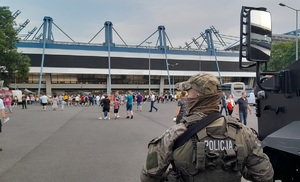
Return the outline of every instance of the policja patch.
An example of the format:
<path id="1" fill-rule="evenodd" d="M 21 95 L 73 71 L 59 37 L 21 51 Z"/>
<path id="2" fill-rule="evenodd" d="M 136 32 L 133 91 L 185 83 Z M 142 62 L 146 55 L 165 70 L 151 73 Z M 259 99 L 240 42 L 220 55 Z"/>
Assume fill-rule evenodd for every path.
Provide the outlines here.
<path id="1" fill-rule="evenodd" d="M 206 147 L 207 148 L 211 151 L 221 151 L 231 149 L 233 149 L 234 144 L 233 143 L 231 140 L 204 140 L 204 143 Z"/>

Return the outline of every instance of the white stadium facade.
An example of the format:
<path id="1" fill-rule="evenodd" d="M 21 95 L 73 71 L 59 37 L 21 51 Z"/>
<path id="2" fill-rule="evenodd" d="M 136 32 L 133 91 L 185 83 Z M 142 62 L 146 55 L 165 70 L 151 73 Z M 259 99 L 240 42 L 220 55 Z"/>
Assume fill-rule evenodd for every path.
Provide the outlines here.
<path id="1" fill-rule="evenodd" d="M 12 78 L 12 88 L 27 89 L 35 92 L 40 90 L 50 95 L 54 93 L 76 93 L 80 92 L 103 93 L 118 91 L 123 92 L 130 90 L 147 94 L 149 90 L 154 91 L 159 94 L 174 93 L 174 83 L 180 82 L 186 80 L 191 76 L 203 72 L 210 73 L 220 78 L 223 83 L 236 81 L 243 82 L 248 88 L 252 88 L 255 83 L 255 71 L 241 71 L 239 68 L 239 55 L 237 51 L 230 50 L 226 51 L 215 50 L 213 42 L 208 40 L 212 35 L 211 31 L 205 31 L 206 42 L 209 47 L 205 49 L 195 48 L 174 48 L 167 44 L 167 37 L 164 26 L 159 26 L 157 31 L 159 34 L 156 45 L 144 44 L 149 42 L 146 40 L 137 46 L 118 45 L 113 42 L 112 36 L 113 30 L 111 22 L 105 22 L 104 26 L 105 30 L 105 42 L 101 44 L 68 42 L 57 42 L 52 39 L 52 26 L 53 20 L 49 17 L 44 17 L 43 32 L 41 39 L 36 40 L 21 40 L 16 43 L 18 51 L 31 58 L 30 69 L 28 78 Z"/>

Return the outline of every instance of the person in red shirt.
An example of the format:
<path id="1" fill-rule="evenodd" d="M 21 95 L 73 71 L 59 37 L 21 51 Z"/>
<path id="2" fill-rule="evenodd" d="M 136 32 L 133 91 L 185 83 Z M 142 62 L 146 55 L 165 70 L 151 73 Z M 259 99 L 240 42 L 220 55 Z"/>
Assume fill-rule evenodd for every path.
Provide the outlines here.
<path id="1" fill-rule="evenodd" d="M 85 96 L 83 94 L 80 98 L 81 102 L 81 105 L 84 106 L 85 104 Z"/>
<path id="2" fill-rule="evenodd" d="M 113 103 L 114 110 L 115 120 L 120 117 L 119 114 L 119 108 L 120 104 L 118 98 L 115 98 L 115 101 Z"/>

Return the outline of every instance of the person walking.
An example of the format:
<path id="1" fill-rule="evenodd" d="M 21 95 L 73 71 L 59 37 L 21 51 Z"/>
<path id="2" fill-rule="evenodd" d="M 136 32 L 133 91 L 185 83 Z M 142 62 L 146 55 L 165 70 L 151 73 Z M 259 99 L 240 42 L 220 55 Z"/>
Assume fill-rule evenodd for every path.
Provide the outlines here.
<path id="1" fill-rule="evenodd" d="M 240 122 L 244 124 L 245 125 L 247 125 L 247 120 L 248 110 L 251 115 L 251 109 L 246 96 L 246 92 L 242 92 L 242 94 L 241 98 L 238 99 L 236 105 L 236 115 L 239 115 Z"/>
<path id="2" fill-rule="evenodd" d="M 61 110 L 64 111 L 64 107 L 67 102 L 64 100 L 62 100 L 61 103 Z"/>
<path id="3" fill-rule="evenodd" d="M 79 104 L 80 99 L 80 95 L 77 94 L 75 97 L 75 104 L 73 105 L 78 106 L 79 106 L 80 102 Z"/>
<path id="4" fill-rule="evenodd" d="M 235 102 L 232 94 L 230 94 L 226 102 L 227 102 L 227 105 L 228 113 L 231 117 L 232 115 L 232 113 L 235 106 Z"/>
<path id="5" fill-rule="evenodd" d="M 22 95 L 22 109 L 27 109 L 27 104 L 26 100 L 27 96 L 26 95 Z"/>
<path id="6" fill-rule="evenodd" d="M 10 95 L 8 94 L 6 94 L 4 98 L 4 104 L 7 114 L 9 112 L 11 115 L 13 113 L 12 108 L 12 100 Z"/>
<path id="7" fill-rule="evenodd" d="M 157 113 L 158 110 L 154 105 L 156 97 L 153 92 L 152 92 L 150 96 L 151 104 L 149 112 L 152 112 L 153 107 L 156 111 Z M 159 98 L 158 97 L 158 99 L 159 99 Z"/>
<path id="8" fill-rule="evenodd" d="M 122 100 L 120 95 L 118 91 L 116 91 L 114 95 L 114 98 L 118 99 L 119 105 L 119 106 L 122 105 Z M 119 110 L 118 108 L 117 118 L 121 117 L 120 116 L 119 114 Z"/>
<path id="9" fill-rule="evenodd" d="M 246 180 L 270 182 L 273 181 L 274 170 L 267 155 L 263 152 L 261 144 L 253 130 L 242 124 L 235 118 L 228 116 L 224 116 L 219 113 L 219 105 L 221 93 L 219 89 L 220 85 L 218 78 L 211 74 L 204 73 L 192 76 L 187 81 L 176 84 L 175 86 L 178 90 L 187 91 L 188 95 L 186 99 L 187 109 L 187 115 L 183 117 L 184 121 L 171 127 L 160 136 L 153 139 L 148 145 L 148 152 L 145 163 L 142 167 L 140 178 L 142 182 L 162 181 L 175 182 L 195 182 L 199 181 L 218 182 L 240 182 L 242 175 Z M 167 171 L 169 165 L 173 165 L 171 169 Z"/>
<path id="10" fill-rule="evenodd" d="M 48 98 L 44 93 L 40 98 L 42 106 L 43 106 L 43 110 L 46 111 L 48 102 Z"/>
<path id="11" fill-rule="evenodd" d="M 18 103 L 19 101 L 17 96 L 14 96 L 13 103 L 13 107 L 17 107 L 18 105 Z"/>
<path id="12" fill-rule="evenodd" d="M 133 119 L 133 112 L 132 108 L 133 102 L 133 97 L 131 92 L 128 92 L 126 98 L 126 105 L 127 115 L 126 119 L 130 119 L 129 118 Z"/>
<path id="13" fill-rule="evenodd" d="M 57 95 L 54 95 L 54 98 L 52 100 L 52 107 L 55 112 L 56 110 L 57 106 L 58 108 L 59 98 L 57 98 Z"/>
<path id="14" fill-rule="evenodd" d="M 177 104 L 178 107 L 176 111 L 174 121 L 175 119 L 176 124 L 180 123 L 181 120 L 184 115 L 186 115 L 186 91 L 182 91 L 181 93 L 181 97 Z"/>
<path id="15" fill-rule="evenodd" d="M 67 104 L 69 100 L 69 95 L 65 93 L 63 97 L 63 99 L 65 102 L 65 104 Z"/>
<path id="16" fill-rule="evenodd" d="M 99 117 L 100 121 L 102 118 L 110 120 L 110 100 L 108 99 L 108 95 L 106 94 L 102 95 L 105 97 L 101 100 L 100 104 L 102 107 L 102 117 Z"/>
<path id="17" fill-rule="evenodd" d="M 90 106 L 94 106 L 94 96 L 91 94 L 90 93 L 88 97 L 89 99 L 89 104 Z"/>
<path id="18" fill-rule="evenodd" d="M 119 118 L 120 117 L 119 114 L 119 109 L 120 105 L 119 100 L 118 98 L 115 98 L 115 101 L 113 103 L 114 110 L 115 120 Z"/>
<path id="19" fill-rule="evenodd" d="M 7 118 L 6 117 L 5 108 L 4 103 L 1 96 L 0 99 L 0 108 L 2 119 L 1 121 L 0 119 L 0 132 L 2 132 L 2 121 L 4 123 Z M 4 149 L 0 148 L 0 152 L 1 151 Z"/>
<path id="20" fill-rule="evenodd" d="M 142 111 L 142 105 L 143 97 L 139 92 L 138 95 L 136 97 L 137 107 L 137 111 Z"/>
<path id="21" fill-rule="evenodd" d="M 223 92 L 221 98 L 221 108 L 220 113 L 222 114 L 223 108 L 225 111 L 226 117 L 228 115 L 227 104 L 226 99 L 227 101 L 227 97 L 225 92 Z"/>
<path id="22" fill-rule="evenodd" d="M 100 104 L 100 97 L 98 93 L 96 96 L 96 105 L 99 106 Z"/>

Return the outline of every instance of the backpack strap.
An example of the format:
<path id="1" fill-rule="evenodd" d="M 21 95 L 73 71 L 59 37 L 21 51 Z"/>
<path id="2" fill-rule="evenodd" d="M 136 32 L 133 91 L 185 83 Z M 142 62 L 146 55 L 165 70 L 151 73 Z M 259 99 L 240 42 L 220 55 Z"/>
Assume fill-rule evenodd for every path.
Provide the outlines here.
<path id="1" fill-rule="evenodd" d="M 205 148 L 205 143 L 203 142 L 198 142 L 197 145 L 197 156 L 196 165 L 196 169 L 200 170 L 204 170 L 205 168 L 206 159 Z"/>
<path id="2" fill-rule="evenodd" d="M 235 168 L 237 171 L 241 171 L 242 169 L 243 164 L 245 156 L 244 150 L 244 146 L 242 145 L 237 145 L 237 160 Z"/>
<path id="3" fill-rule="evenodd" d="M 210 124 L 214 121 L 223 116 L 218 112 L 209 115 L 200 120 L 199 120 L 194 124 L 189 127 L 182 135 L 178 137 L 176 141 L 174 142 L 173 151 L 185 144 L 189 139 L 202 129 Z"/>

